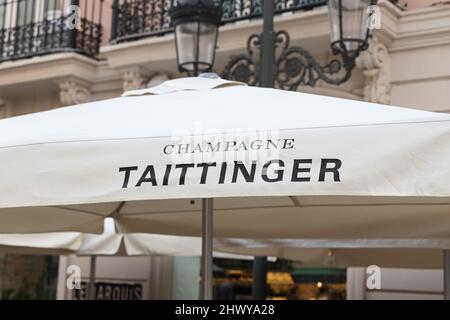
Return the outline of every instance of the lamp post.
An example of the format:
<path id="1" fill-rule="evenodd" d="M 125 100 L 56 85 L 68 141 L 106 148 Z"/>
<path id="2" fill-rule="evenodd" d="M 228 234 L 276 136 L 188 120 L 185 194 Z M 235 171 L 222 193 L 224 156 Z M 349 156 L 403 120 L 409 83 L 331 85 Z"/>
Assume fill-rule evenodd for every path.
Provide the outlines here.
<path id="1" fill-rule="evenodd" d="M 376 4 L 375 0 L 328 0 L 331 40 L 331 47 L 333 54 L 340 57 L 340 59 L 334 59 L 322 66 L 310 52 L 301 47 L 290 47 L 290 35 L 285 31 L 274 32 L 273 28 L 274 0 L 265 0 L 263 10 L 264 27 L 262 34 L 252 34 L 247 41 L 247 53 L 233 56 L 225 67 L 222 77 L 255 85 L 267 86 L 271 83 L 277 88 L 294 91 L 301 85 L 305 85 L 313 87 L 321 80 L 332 85 L 339 85 L 349 80 L 357 58 L 361 52 L 367 49 L 370 34 L 369 21 L 375 10 L 369 10 L 370 6 Z M 280 54 L 275 58 L 275 49 L 279 49 Z M 256 54 L 259 50 L 260 54 Z"/>
<path id="2" fill-rule="evenodd" d="M 295 91 L 301 85 L 315 86 L 319 80 L 335 85 L 342 84 L 350 79 L 357 58 L 362 51 L 367 49 L 370 34 L 369 19 L 375 10 L 369 10 L 369 6 L 376 4 L 375 0 L 328 0 L 331 38 L 331 48 L 334 55 L 340 56 L 340 60 L 334 59 L 322 66 L 306 49 L 299 47 L 290 47 L 290 37 L 286 31 L 274 32 L 274 0 L 263 0 L 263 30 L 261 34 L 252 34 L 247 41 L 247 53 L 231 57 L 222 74 L 223 78 L 239 81 L 263 87 L 276 87 L 283 89 Z M 171 12 L 171 17 L 175 30 L 178 71 L 188 73 L 189 76 L 196 76 L 202 72 L 212 71 L 221 16 L 220 8 L 211 0 L 179 0 L 177 6 Z M 267 257 L 255 257 L 253 268 L 253 298 L 258 299 L 265 299 L 267 294 Z M 276 58 L 276 48 L 281 49 L 281 54 Z M 260 55 L 255 55 L 255 51 L 259 51 Z"/>

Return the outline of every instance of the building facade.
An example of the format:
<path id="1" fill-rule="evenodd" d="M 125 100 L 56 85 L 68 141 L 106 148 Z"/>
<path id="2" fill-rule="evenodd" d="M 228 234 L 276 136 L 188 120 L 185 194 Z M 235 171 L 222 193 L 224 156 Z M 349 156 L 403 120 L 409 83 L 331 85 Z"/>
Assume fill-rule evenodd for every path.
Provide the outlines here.
<path id="1" fill-rule="evenodd" d="M 170 0 L 0 0 L 0 118 L 11 117 L 86 102 L 116 97 L 126 90 L 137 89 L 182 76 L 177 70 L 173 31 L 168 12 L 176 1 Z M 381 13 L 381 25 L 373 34 L 369 49 L 361 54 L 350 80 L 338 87 L 319 81 L 315 87 L 298 86 L 299 91 L 440 112 L 450 112 L 450 2 L 436 0 L 380 0 L 377 4 Z M 178 266 L 187 265 L 182 258 L 99 258 L 98 275 L 100 280 L 142 284 L 142 298 L 195 298 L 198 292 L 190 282 L 178 288 L 176 284 L 197 272 L 198 262 L 188 260 L 191 267 L 184 271 Z M 289 32 L 291 46 L 301 46 L 307 49 L 323 64 L 332 58 L 326 0 L 277 0 L 276 7 L 275 29 Z M 222 0 L 223 14 L 214 68 L 215 73 L 221 74 L 232 56 L 245 52 L 249 35 L 261 32 L 261 1 Z M 361 269 L 348 272 L 349 298 L 369 298 L 407 296 L 409 289 L 415 297 L 423 292 L 433 298 L 441 298 L 440 271 L 421 271 L 423 276 L 433 278 L 426 287 L 409 280 L 408 276 L 420 271 L 387 270 L 386 277 L 400 279 L 392 274 L 403 274 L 406 281 L 383 292 L 370 292 L 360 289 Z M 58 289 L 58 298 L 71 298 L 65 288 L 65 266 L 72 264 L 81 264 L 84 278 L 89 270 L 86 258 L 64 257 L 60 259 Z M 72 10 L 76 10 L 82 18 L 73 20 Z M 18 289 L 9 284 L 13 291 Z M 67 27 L 75 24 L 76 28 Z"/>

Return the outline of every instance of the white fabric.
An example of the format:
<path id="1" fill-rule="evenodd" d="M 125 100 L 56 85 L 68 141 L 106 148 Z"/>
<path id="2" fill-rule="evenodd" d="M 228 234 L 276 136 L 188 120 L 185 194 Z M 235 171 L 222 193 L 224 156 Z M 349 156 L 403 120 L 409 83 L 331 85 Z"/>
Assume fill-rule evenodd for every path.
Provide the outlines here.
<path id="1" fill-rule="evenodd" d="M 0 234 L 0 253 L 25 254 L 34 254 L 39 255 L 43 254 L 48 255 L 63 255 L 72 253 L 80 248 L 83 240 L 80 233 L 74 232 L 55 232 L 57 233 L 37 234 Z"/>
<path id="2" fill-rule="evenodd" d="M 116 232 L 114 222 L 110 217 L 105 220 L 104 233 L 100 235 L 92 234 L 84 234 L 76 232 L 67 232 L 24 234 L 0 234 L 0 253 L 40 254 L 49 255 L 64 255 L 68 254 L 110 256 L 112 255 L 119 256 L 201 256 L 201 239 L 196 237 L 182 237 L 151 234 L 120 234 Z M 220 257 L 232 257 L 237 255 L 224 253 L 220 253 Z"/>
<path id="3" fill-rule="evenodd" d="M 223 238 L 215 240 L 216 247 L 221 248 L 231 247 L 260 248 L 281 247 L 288 248 L 327 248 L 346 248 L 350 249 L 355 248 L 376 248 L 380 249 L 395 248 L 401 249 L 405 248 L 410 249 L 414 248 L 421 249 L 438 249 L 442 250 L 446 249 L 450 249 L 450 240 L 446 239 L 361 239 L 282 239 L 270 239 L 266 240 L 254 239 Z"/>
<path id="4" fill-rule="evenodd" d="M 216 239 L 216 250 L 236 254 L 263 256 L 269 256 L 297 261 L 303 266 L 314 267 L 367 267 L 371 265 L 376 265 L 380 267 L 403 268 L 428 268 L 437 269 L 443 267 L 443 249 L 450 249 L 450 240 L 404 239 L 363 239 L 343 240 L 329 239 L 325 240 L 283 239 L 262 240 L 250 239 Z"/>
<path id="5" fill-rule="evenodd" d="M 105 219 L 105 232 L 101 235 L 87 234 L 83 234 L 83 241 L 82 245 L 77 252 L 78 255 L 108 255 L 131 256 L 201 256 L 201 239 L 197 237 L 181 237 L 164 235 L 148 234 L 125 234 L 117 233 L 114 227 L 114 221 L 111 219 Z"/>
<path id="6" fill-rule="evenodd" d="M 0 234 L 0 253 L 38 254 L 51 255 L 60 255 L 75 254 L 83 256 L 87 255 L 108 256 L 201 256 L 201 248 L 202 242 L 200 237 L 186 237 L 162 235 L 150 234 L 121 234 L 116 231 L 113 219 L 107 218 L 104 222 L 104 233 L 100 235 L 92 234 L 85 234 L 74 232 L 45 233 L 29 234 Z M 253 259 L 253 257 L 233 254 L 222 252 L 215 252 L 213 257 L 235 259 Z"/>
<path id="7" fill-rule="evenodd" d="M 194 78 L 183 78 L 174 80 L 170 80 L 166 81 L 160 85 L 148 88 L 141 89 L 128 91 L 123 94 L 122 97 L 131 96 L 136 96 L 148 94 L 153 94 L 155 95 L 172 93 L 177 91 L 196 90 L 205 90 L 237 85 L 246 86 L 246 84 L 239 82 L 229 81 L 219 78 L 214 79 L 201 77 Z"/>
<path id="8" fill-rule="evenodd" d="M 130 93 L 123 97 L 2 120 L 0 126 L 0 232 L 28 232 L 73 231 L 101 233 L 104 216 L 116 217 L 121 232 L 158 233 L 191 236 L 200 236 L 200 198 L 215 197 L 215 234 L 220 237 L 275 238 L 324 238 L 343 239 L 366 238 L 450 238 L 450 115 L 421 111 L 300 93 L 250 87 L 215 79 L 178 79 L 141 92 Z M 263 166 L 270 160 L 281 160 L 285 163 L 282 180 L 278 182 L 265 182 Z M 240 142 L 258 141 L 276 141 L 279 145 L 268 154 L 255 150 L 238 149 Z M 209 168 L 205 183 L 201 184 L 202 169 L 197 167 L 187 169 L 184 186 L 180 184 L 180 169 L 174 165 L 206 163 L 216 162 L 216 167 Z M 164 153 L 168 146 L 188 143 L 193 150 L 200 142 L 203 151 L 181 156 Z M 241 161 L 250 172 L 253 160 L 257 161 L 254 182 L 246 182 L 234 161 Z M 208 143 L 237 141 L 229 151 L 206 152 Z M 155 183 L 147 181 L 138 186 L 151 164 L 155 172 Z M 266 177 L 277 178 L 276 165 L 272 164 L 266 172 Z M 224 182 L 219 184 L 222 161 L 228 164 Z M 172 166 L 166 186 L 163 179 L 168 165 Z M 293 173 L 310 181 L 292 182 Z M 322 173 L 322 167 L 335 166 L 335 171 Z M 118 170 L 132 167 L 127 185 L 125 171 Z M 307 171 L 295 171 L 295 159 L 304 161 L 297 167 Z M 238 173 L 233 184 L 233 170 Z"/>
<path id="9" fill-rule="evenodd" d="M 325 240 L 283 239 L 272 240 L 226 239 L 215 239 L 214 257 L 231 259 L 252 260 L 254 256 L 268 256 L 271 261 L 281 258 L 298 261 L 302 266 L 319 267 L 344 267 L 377 265 L 383 267 L 426 268 L 442 268 L 442 250 L 450 248 L 450 240 L 402 239 L 371 239 L 341 240 L 329 239 Z M 0 234 L 0 253 L 55 255 L 77 254 L 83 256 L 95 255 L 100 256 L 201 256 L 201 239 L 197 237 L 183 237 L 148 234 L 119 234 L 115 232 L 114 225 L 110 219 L 105 219 L 105 234 L 99 235 L 72 233 L 20 234 Z"/>

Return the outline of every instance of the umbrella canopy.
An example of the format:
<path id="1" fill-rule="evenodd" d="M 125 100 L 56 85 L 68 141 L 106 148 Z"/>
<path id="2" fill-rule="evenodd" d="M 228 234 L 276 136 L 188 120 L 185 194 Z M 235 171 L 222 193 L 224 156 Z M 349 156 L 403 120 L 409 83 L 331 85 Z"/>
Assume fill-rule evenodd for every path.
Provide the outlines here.
<path id="1" fill-rule="evenodd" d="M 372 265 L 376 265 L 380 267 L 400 268 L 443 269 L 443 250 L 450 249 L 450 240 L 402 239 L 371 239 L 343 240 L 279 239 L 267 240 L 245 239 L 216 239 L 217 250 L 228 253 L 261 256 L 270 256 L 297 261 L 306 267 L 330 267 L 334 268 L 357 267 L 366 267 Z"/>
<path id="2" fill-rule="evenodd" d="M 239 83 L 198 77 L 167 81 L 158 87 L 125 93 L 123 97 L 53 110 L 0 121 L 0 232 L 28 232 L 73 231 L 101 233 L 104 217 L 115 217 L 122 232 L 146 232 L 193 236 L 201 234 L 201 198 L 215 198 L 215 233 L 222 237 L 283 238 L 448 238 L 450 230 L 450 115 L 442 114 L 279 90 L 249 87 Z"/>
<path id="3" fill-rule="evenodd" d="M 62 232 L 27 234 L 0 234 L 0 253 L 8 253 L 46 255 L 61 255 L 76 254 L 82 256 L 196 256 L 201 256 L 201 238 L 197 237 L 189 237 L 151 234 L 123 234 L 116 232 L 113 219 L 107 218 L 104 222 L 104 231 L 101 235 L 93 234 L 85 234 L 77 232 Z M 227 256 L 227 253 L 219 253 L 218 256 Z"/>
<path id="4" fill-rule="evenodd" d="M 77 232 L 57 232 L 53 233 L 33 234 L 0 234 L 0 253 L 9 253 L 31 255 L 63 255 L 72 254 L 81 247 L 83 240 L 81 234 Z"/>
<path id="5" fill-rule="evenodd" d="M 384 267 L 427 268 L 442 268 L 442 250 L 450 248 L 450 240 L 402 239 L 358 239 L 354 240 L 284 239 L 261 240 L 255 239 L 229 239 L 221 238 L 214 241 L 215 250 L 214 257 L 218 258 L 241 259 L 249 260 L 254 256 L 267 256 L 298 261 L 304 266 L 313 267 L 339 267 L 368 266 L 373 264 Z M 71 232 L 65 232 L 34 234 L 0 234 L 0 252 L 21 254 L 56 255 L 76 254 L 82 256 L 201 256 L 201 238 L 150 234 L 120 234 L 115 231 L 113 219 L 105 219 L 104 233 L 100 235 Z"/>
<path id="6" fill-rule="evenodd" d="M 115 256 L 201 256 L 201 238 L 197 237 L 191 237 L 149 234 L 125 234 L 116 232 L 113 219 L 105 218 L 104 232 L 102 235 L 88 234 L 83 234 L 83 241 L 76 253 L 80 255 Z"/>
<path id="7" fill-rule="evenodd" d="M 358 239 L 354 240 L 286 239 L 259 240 L 241 239 L 215 239 L 214 258 L 221 258 L 249 260 L 254 256 L 267 256 L 298 261 L 304 266 L 313 267 L 334 267 L 338 268 L 377 265 L 381 267 L 404 268 L 443 268 L 443 250 L 450 250 L 450 240 L 410 239 Z M 113 219 L 105 219 L 105 231 L 102 235 L 71 233 L 27 234 L 17 235 L 0 235 L 0 252 L 11 252 L 25 254 L 75 254 L 83 256 L 201 256 L 201 238 L 195 237 L 174 236 L 151 234 L 120 234 L 115 231 Z"/>

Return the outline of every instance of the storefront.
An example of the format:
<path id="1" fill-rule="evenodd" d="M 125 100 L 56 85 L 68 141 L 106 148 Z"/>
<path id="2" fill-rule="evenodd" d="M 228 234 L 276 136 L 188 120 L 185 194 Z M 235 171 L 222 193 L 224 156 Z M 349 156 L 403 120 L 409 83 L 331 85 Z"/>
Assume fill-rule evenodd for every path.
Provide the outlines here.
<path id="1" fill-rule="evenodd" d="M 0 300 L 27 300 L 31 299 L 44 300 L 52 300 L 56 298 L 56 288 L 58 277 L 58 263 L 59 257 L 55 256 L 42 256 L 36 255 L 32 256 L 13 254 L 0 254 Z"/>
<path id="2" fill-rule="evenodd" d="M 268 299 L 281 300 L 308 300 L 327 299 L 342 300 L 346 298 L 346 269 L 299 268 L 296 268 L 296 263 L 288 260 L 278 260 L 269 264 L 269 271 L 267 275 L 268 291 Z M 252 272 L 252 261 L 223 259 L 215 259 L 214 286 L 215 299 L 231 300 L 252 299 L 252 285 L 253 281 Z"/>

